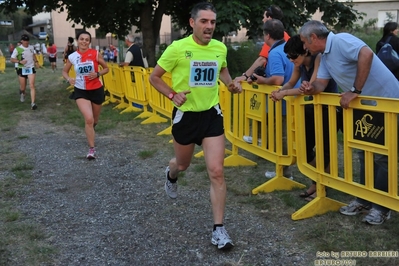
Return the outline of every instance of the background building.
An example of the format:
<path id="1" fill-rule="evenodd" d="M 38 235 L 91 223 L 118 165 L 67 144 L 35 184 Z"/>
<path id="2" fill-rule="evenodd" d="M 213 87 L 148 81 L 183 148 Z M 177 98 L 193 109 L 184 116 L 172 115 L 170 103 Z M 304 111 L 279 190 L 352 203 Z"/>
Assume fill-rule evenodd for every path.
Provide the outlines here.
<path id="1" fill-rule="evenodd" d="M 364 18 L 365 19 L 355 22 L 363 27 L 363 24 L 371 19 L 378 19 L 378 20 L 375 26 L 379 28 L 382 28 L 388 20 L 387 13 L 392 15 L 391 21 L 398 22 L 399 8 L 399 1 L 395 0 L 352 0 L 354 6 L 352 7 L 360 13 L 365 13 Z M 314 19 L 320 20 L 322 14 L 320 12 L 316 12 L 313 16 L 313 20 Z M 344 0 L 338 0 L 341 2 L 347 2 Z"/>
<path id="2" fill-rule="evenodd" d="M 67 13 L 65 12 L 60 13 L 56 11 L 52 11 L 50 12 L 42 12 L 32 17 L 33 23 L 28 26 L 28 28 L 33 35 L 36 36 L 41 32 L 45 32 L 49 35 L 49 39 L 54 43 L 55 43 L 59 51 L 64 49 L 67 44 L 68 37 L 72 37 L 75 38 L 78 32 L 85 30 L 89 32 L 94 39 L 96 37 L 95 33 L 95 28 L 88 28 L 84 29 L 82 25 L 67 21 Z M 41 39 L 37 39 L 38 42 L 45 42 Z M 75 24 L 75 28 L 71 26 Z"/>

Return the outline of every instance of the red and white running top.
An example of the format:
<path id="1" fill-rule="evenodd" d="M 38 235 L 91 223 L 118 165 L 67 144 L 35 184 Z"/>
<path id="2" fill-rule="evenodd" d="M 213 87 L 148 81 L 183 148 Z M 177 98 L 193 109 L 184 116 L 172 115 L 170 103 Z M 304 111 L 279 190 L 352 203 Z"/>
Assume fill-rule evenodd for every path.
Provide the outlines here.
<path id="1" fill-rule="evenodd" d="M 93 72 L 98 72 L 98 51 L 94 49 L 89 49 L 83 53 L 78 50 L 69 55 L 68 58 L 74 67 L 76 75 L 75 81 L 75 87 L 79 89 L 86 90 L 92 90 L 99 89 L 102 85 L 102 84 L 99 78 L 94 78 L 96 79 L 89 80 L 88 75 Z"/>

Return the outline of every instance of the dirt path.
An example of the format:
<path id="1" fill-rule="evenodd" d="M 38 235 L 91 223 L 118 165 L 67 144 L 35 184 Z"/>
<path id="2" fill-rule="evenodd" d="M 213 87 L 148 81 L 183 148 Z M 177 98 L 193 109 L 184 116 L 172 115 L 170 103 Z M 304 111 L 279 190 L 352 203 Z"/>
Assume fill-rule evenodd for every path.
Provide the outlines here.
<path id="1" fill-rule="evenodd" d="M 202 178 L 202 186 L 189 186 L 195 175 L 191 168 L 186 172 L 187 186 L 179 186 L 179 196 L 177 200 L 168 199 L 163 190 L 164 168 L 171 155 L 171 149 L 161 150 L 153 157 L 144 160 L 139 158 L 138 152 L 146 148 L 146 139 L 128 137 L 115 132 L 97 135 L 98 159 L 90 161 L 85 160 L 86 144 L 82 129 L 65 126 L 56 126 L 41 120 L 39 112 L 26 112 L 17 129 L 16 136 L 30 136 L 16 140 L 16 148 L 25 153 L 34 162 L 33 181 L 27 187 L 20 207 L 27 219 L 31 219 L 42 227 L 48 235 L 47 241 L 57 248 L 59 252 L 50 265 L 223 265 L 308 265 L 313 259 L 304 246 L 299 247 L 294 236 L 296 230 L 286 211 L 277 216 L 272 205 L 270 211 L 257 211 L 229 193 L 228 198 L 225 224 L 236 245 L 230 252 L 220 252 L 210 243 L 212 223 L 209 196 L 209 181 Z M 272 196 L 263 194 L 265 201 Z M 17 257 L 14 264 L 18 265 Z"/>

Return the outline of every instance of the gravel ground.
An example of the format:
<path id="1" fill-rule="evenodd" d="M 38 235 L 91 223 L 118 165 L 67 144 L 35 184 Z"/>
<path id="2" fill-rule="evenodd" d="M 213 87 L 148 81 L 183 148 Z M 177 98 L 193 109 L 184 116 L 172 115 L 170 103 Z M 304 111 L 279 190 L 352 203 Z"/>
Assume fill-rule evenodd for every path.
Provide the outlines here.
<path id="1" fill-rule="evenodd" d="M 81 128 L 61 127 L 42 121 L 39 111 L 26 113 L 13 134 L 16 147 L 25 153 L 34 162 L 33 181 L 27 186 L 19 207 L 24 215 L 24 219 L 28 219 L 42 227 L 48 237 L 46 241 L 59 251 L 48 265 L 310 265 L 310 255 L 304 252 L 305 247 L 299 248 L 294 238 L 295 226 L 287 215 L 269 215 L 267 211 L 256 211 L 248 204 L 242 204 L 229 192 L 227 201 L 225 225 L 235 244 L 231 251 L 219 251 L 211 242 L 212 217 L 209 196 L 209 182 L 204 181 L 204 189 L 194 188 L 189 185 L 179 187 L 179 197 L 175 200 L 169 199 L 163 190 L 164 180 L 164 169 L 170 157 L 169 152 L 158 151 L 154 157 L 143 160 L 138 157 L 138 151 L 145 149 L 146 143 L 138 137 L 133 138 L 121 135 L 117 132 L 96 135 L 96 143 L 98 156 L 97 160 L 89 161 L 84 158 L 86 151 L 86 141 Z M 20 265 L 17 257 L 10 265 Z M 30 136 L 16 140 L 14 136 Z"/>

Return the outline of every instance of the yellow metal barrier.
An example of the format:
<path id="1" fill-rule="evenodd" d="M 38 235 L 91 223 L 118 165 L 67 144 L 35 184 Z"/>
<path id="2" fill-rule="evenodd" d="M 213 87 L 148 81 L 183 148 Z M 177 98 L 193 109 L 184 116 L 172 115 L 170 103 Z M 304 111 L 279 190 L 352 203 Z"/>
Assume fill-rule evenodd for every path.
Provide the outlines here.
<path id="1" fill-rule="evenodd" d="M 224 116 L 225 122 L 225 131 L 226 137 L 232 144 L 232 154 L 225 159 L 224 166 L 255 165 L 256 163 L 243 157 L 238 154 L 239 147 L 240 148 L 276 164 L 276 177 L 258 187 L 253 189 L 252 193 L 256 194 L 260 192 L 269 192 L 275 190 L 288 190 L 294 187 L 304 187 L 304 185 L 284 177 L 283 176 L 283 166 L 290 166 L 295 160 L 293 148 L 294 146 L 294 132 L 293 107 L 290 107 L 293 98 L 287 97 L 286 119 L 283 124 L 283 105 L 282 101 L 274 102 L 269 98 L 269 94 L 280 87 L 273 86 L 242 83 L 243 93 L 234 95 L 230 98 L 222 101 L 225 106 L 226 112 Z M 252 144 L 246 143 L 243 139 L 244 135 L 251 135 L 254 140 Z M 258 137 L 261 141 L 259 146 L 257 141 Z M 286 139 L 283 139 L 282 135 L 286 135 Z M 250 129 L 252 125 L 252 133 L 250 134 Z M 283 148 L 286 144 L 287 150 Z M 284 130 L 288 133 L 283 134 Z"/>
<path id="2" fill-rule="evenodd" d="M 0 71 L 1 73 L 5 73 L 6 64 L 6 60 L 4 56 L 0 56 Z"/>
<path id="3" fill-rule="evenodd" d="M 148 85 L 149 91 L 148 89 L 149 104 L 152 109 L 152 116 L 141 122 L 141 124 L 158 123 L 162 123 L 166 122 L 171 118 L 174 105 L 170 100 L 152 86 L 147 79 Z M 171 75 L 168 71 L 161 78 L 170 86 L 172 86 Z M 171 124 L 170 126 L 157 134 L 158 135 L 171 135 Z M 159 114 L 163 115 L 165 117 L 161 117 Z M 163 118 L 167 117 L 168 119 Z"/>
<path id="4" fill-rule="evenodd" d="M 129 103 L 129 106 L 120 113 L 133 112 L 139 112 L 144 111 L 137 118 L 146 118 L 152 115 L 148 110 L 148 98 L 146 92 L 145 79 L 148 79 L 146 69 L 141 67 L 125 66 L 123 70 L 126 87 L 125 93 L 125 97 Z M 133 103 L 142 105 L 143 109 L 138 108 L 132 105 L 135 104 Z"/>
<path id="5" fill-rule="evenodd" d="M 306 101 L 304 97 L 298 97 L 295 101 L 296 120 L 304 122 L 304 111 L 305 105 L 315 103 L 315 113 L 316 145 L 316 168 L 306 162 L 306 141 L 304 128 L 296 121 L 297 151 L 297 164 L 300 172 L 317 182 L 317 197 L 299 210 L 292 214 L 292 219 L 297 220 L 323 214 L 329 211 L 336 211 L 345 204 L 326 197 L 325 187 L 329 187 L 355 196 L 386 207 L 399 212 L 398 181 L 398 168 L 397 164 L 398 156 L 398 108 L 399 100 L 382 98 L 360 97 L 351 102 L 351 107 L 343 111 L 344 119 L 343 146 L 341 151 L 337 143 L 337 130 L 336 125 L 337 117 L 336 106 L 339 106 L 339 96 L 335 94 L 328 94 L 314 95 L 313 102 Z M 387 155 L 388 164 L 388 193 L 374 188 L 374 171 L 373 156 Z M 322 127 L 322 104 L 328 105 L 329 111 L 329 117 L 330 173 L 325 172 L 323 158 L 323 134 L 319 134 Z M 362 149 L 365 153 L 365 186 L 356 181 L 358 178 L 357 174 L 359 167 L 354 153 Z M 367 105 L 366 99 L 373 101 L 376 105 Z"/>
<path id="6" fill-rule="evenodd" d="M 129 107 L 129 105 L 126 101 L 125 97 L 126 85 L 122 68 L 117 65 L 119 64 L 112 63 L 108 63 L 109 72 L 103 76 L 104 85 L 109 93 L 109 98 L 102 104 L 105 105 L 111 103 L 120 103 L 113 108 L 117 109 L 124 109 Z"/>
<path id="7" fill-rule="evenodd" d="M 42 68 L 44 64 L 44 59 L 43 54 L 36 54 L 36 57 L 38 61 L 39 66 Z"/>
<path id="8" fill-rule="evenodd" d="M 68 74 L 69 77 L 75 79 L 76 77 L 76 73 L 73 66 L 72 66 L 69 71 Z M 66 89 L 70 91 L 73 91 L 74 90 L 74 86 L 73 85 L 69 85 Z M 62 78 L 63 80 L 63 77 Z"/>

